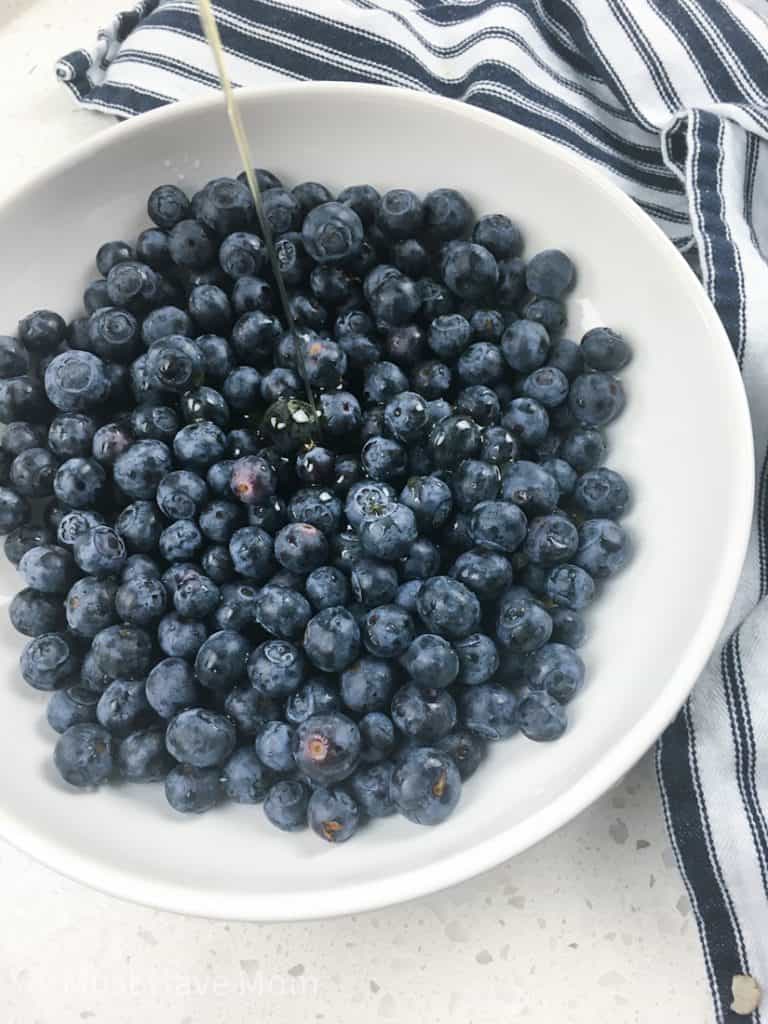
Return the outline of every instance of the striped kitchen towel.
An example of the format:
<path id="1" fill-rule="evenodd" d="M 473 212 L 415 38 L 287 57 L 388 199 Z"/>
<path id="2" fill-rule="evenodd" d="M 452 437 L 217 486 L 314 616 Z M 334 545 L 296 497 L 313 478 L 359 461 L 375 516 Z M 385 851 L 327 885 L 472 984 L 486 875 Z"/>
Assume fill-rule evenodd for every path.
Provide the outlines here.
<path id="1" fill-rule="evenodd" d="M 299 0 L 219 0 L 217 14 L 233 78 L 239 85 L 310 79 L 376 82 L 441 93 L 492 110 L 546 135 L 595 162 L 651 216 L 680 248 L 695 250 L 705 286 L 726 327 L 750 397 L 757 453 L 757 506 L 746 567 L 727 628 L 691 698 L 657 745 L 658 776 L 669 832 L 695 912 L 718 1022 L 733 1019 L 731 985 L 734 975 L 751 974 L 768 987 L 768 387 L 768 7 L 766 0 L 326 0 L 313 5 Z M 80 50 L 59 61 L 58 74 L 84 106 L 129 116 L 218 87 L 213 64 L 202 35 L 193 0 L 142 0 L 134 10 L 118 15 L 91 52 Z"/>

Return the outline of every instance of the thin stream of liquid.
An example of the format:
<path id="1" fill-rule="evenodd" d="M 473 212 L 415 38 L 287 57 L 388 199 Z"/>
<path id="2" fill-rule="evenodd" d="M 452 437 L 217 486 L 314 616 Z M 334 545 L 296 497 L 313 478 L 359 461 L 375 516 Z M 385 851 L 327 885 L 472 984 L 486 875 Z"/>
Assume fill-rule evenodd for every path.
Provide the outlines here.
<path id="1" fill-rule="evenodd" d="M 290 307 L 288 296 L 274 244 L 270 225 L 264 214 L 261 192 L 253 170 L 254 163 L 232 85 L 226 69 L 222 43 L 212 6 L 211 0 L 198 0 L 199 15 L 206 38 L 211 48 L 225 98 L 227 114 L 249 187 L 253 197 L 258 218 L 289 331 L 294 341 L 294 350 L 314 421 L 318 418 L 317 408 L 307 372 L 302 343 Z"/>

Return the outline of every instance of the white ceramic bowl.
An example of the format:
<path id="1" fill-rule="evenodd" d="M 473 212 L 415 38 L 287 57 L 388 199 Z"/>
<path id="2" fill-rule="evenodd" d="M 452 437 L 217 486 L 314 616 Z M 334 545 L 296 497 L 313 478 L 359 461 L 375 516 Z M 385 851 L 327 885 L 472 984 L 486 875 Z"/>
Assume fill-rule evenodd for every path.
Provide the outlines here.
<path id="1" fill-rule="evenodd" d="M 161 786 L 122 786 L 84 793 L 65 788 L 49 765 L 55 737 L 44 722 L 44 697 L 23 685 L 16 665 L 21 643 L 2 614 L 0 741 L 4 767 L 0 781 L 0 835 L 61 872 L 107 892 L 163 908 L 214 917 L 249 920 L 312 918 L 366 909 L 426 894 L 486 870 L 554 831 L 609 788 L 648 748 L 682 704 L 716 640 L 735 589 L 747 542 L 753 487 L 752 439 L 745 395 L 725 334 L 703 291 L 681 256 L 642 212 L 591 166 L 563 149 L 497 116 L 428 95 L 375 87 L 328 84 L 290 86 L 239 94 L 258 164 L 275 169 L 289 183 L 314 178 L 335 188 L 366 181 L 382 189 L 400 185 L 423 193 L 442 184 L 463 190 L 479 213 L 503 211 L 523 225 L 528 255 L 545 246 L 560 246 L 574 257 L 580 277 L 569 303 L 569 334 L 578 339 L 589 326 L 606 323 L 626 332 L 636 355 L 625 377 L 629 398 L 626 414 L 610 430 L 610 464 L 627 475 L 636 496 L 627 524 L 637 548 L 632 566 L 609 586 L 589 617 L 588 685 L 570 709 L 570 728 L 553 746 L 517 738 L 498 745 L 465 789 L 456 813 L 438 829 L 421 828 L 398 818 L 376 822 L 344 847 L 329 847 L 311 834 L 286 835 L 267 825 L 260 808 L 228 805 L 200 817 L 182 817 L 167 808 Z M 63 158 L 0 208 L 0 331 L 11 332 L 19 316 L 42 305 L 75 316 L 83 286 L 95 276 L 94 253 L 109 238 L 133 238 L 146 225 L 145 198 L 154 185 L 171 180 L 191 190 L 212 177 L 240 170 L 219 97 L 214 95 L 199 102 L 177 105 L 113 128 Z M 3 559 L 2 593 L 7 601 L 19 584 Z"/>

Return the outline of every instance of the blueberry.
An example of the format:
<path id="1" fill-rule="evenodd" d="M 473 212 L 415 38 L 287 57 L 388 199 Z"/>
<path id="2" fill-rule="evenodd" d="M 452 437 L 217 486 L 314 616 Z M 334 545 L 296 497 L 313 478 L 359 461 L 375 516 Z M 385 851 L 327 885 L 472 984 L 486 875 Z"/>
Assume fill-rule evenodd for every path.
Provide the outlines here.
<path id="1" fill-rule="evenodd" d="M 518 719 L 521 732 L 529 739 L 536 741 L 552 741 L 558 739 L 566 729 L 567 723 L 566 711 L 561 704 L 546 692 L 533 690 L 522 697 L 518 706 Z"/>
<path id="2" fill-rule="evenodd" d="M 53 690 L 65 685 L 71 685 L 81 663 L 73 640 L 68 634 L 55 632 L 37 635 L 27 643 L 23 650 L 20 658 L 21 672 L 24 679 L 33 688 L 41 690 Z"/>
<path id="3" fill-rule="evenodd" d="M 524 306 L 523 315 L 527 320 L 540 324 L 551 333 L 563 328 L 567 320 L 566 308 L 562 302 L 555 299 L 535 297 Z"/>
<path id="4" fill-rule="evenodd" d="M 203 189 L 196 216 L 211 232 L 220 236 L 227 235 L 234 231 L 246 230 L 252 223 L 255 215 L 253 198 L 247 185 L 242 181 L 225 177 L 210 180 Z"/>
<path id="5" fill-rule="evenodd" d="M 585 672 L 583 660 L 568 646 L 555 642 L 546 644 L 531 656 L 526 665 L 526 680 L 532 690 L 543 690 L 561 703 L 568 703 L 583 685 Z"/>
<path id="6" fill-rule="evenodd" d="M 530 522 L 525 543 L 525 551 L 530 561 L 540 565 L 551 565 L 558 562 L 565 562 L 570 560 L 578 548 L 579 538 L 576 526 L 563 514 L 553 514 L 534 519 Z"/>
<path id="7" fill-rule="evenodd" d="M 474 226 L 472 234 L 473 241 L 485 247 L 499 260 L 519 256 L 523 248 L 523 240 L 521 230 L 508 217 L 502 214 L 494 214 L 481 217 Z"/>
<path id="8" fill-rule="evenodd" d="M 271 188 L 282 188 L 282 183 L 278 176 L 266 169 L 262 168 L 253 168 L 252 172 L 260 191 L 263 192 Z M 247 178 L 244 172 L 240 172 L 237 180 L 243 183 L 247 183 Z"/>
<path id="9" fill-rule="evenodd" d="M 445 253 L 442 264 L 442 277 L 449 289 L 460 298 L 466 300 L 481 300 L 491 292 L 497 284 L 499 272 L 496 260 L 488 249 L 475 243 L 457 241 L 450 244 Z"/>
<path id="10" fill-rule="evenodd" d="M 202 622 L 184 620 L 175 612 L 170 612 L 159 621 L 157 638 L 159 647 L 167 657 L 175 657 L 193 659 L 209 633 Z"/>
<path id="11" fill-rule="evenodd" d="M 452 498 L 450 489 L 444 481 L 434 476 L 424 476 L 420 477 L 410 477 L 400 495 L 400 501 L 414 513 L 418 526 L 422 529 L 439 529 L 449 518 L 452 508 Z"/>
<path id="12" fill-rule="evenodd" d="M 526 272 L 526 281 L 528 289 L 537 296 L 554 299 L 558 299 L 571 287 L 575 274 L 575 268 L 569 257 L 561 251 L 556 249 L 550 249 L 539 252 L 529 261 Z"/>
<path id="13" fill-rule="evenodd" d="M 449 289 L 443 284 L 428 277 L 424 277 L 417 282 L 417 286 L 421 300 L 421 319 L 427 324 L 437 317 L 451 313 L 455 310 L 455 300 Z"/>
<path id="14" fill-rule="evenodd" d="M 159 227 L 165 229 L 171 228 L 189 215 L 190 210 L 189 201 L 184 192 L 176 186 L 170 184 L 156 187 L 149 195 L 147 203 L 147 212 L 151 220 Z"/>
<path id="15" fill-rule="evenodd" d="M 382 761 L 358 769 L 350 778 L 349 783 L 353 795 L 360 809 L 369 817 L 384 817 L 392 814 L 395 809 L 390 793 L 391 782 L 394 766 L 389 761 Z"/>
<path id="16" fill-rule="evenodd" d="M 72 632 L 80 636 L 92 638 L 102 630 L 114 624 L 118 615 L 123 618 L 122 610 L 118 609 L 116 599 L 118 588 L 114 580 L 88 576 L 81 579 L 74 584 L 67 595 L 65 604 L 67 623 Z"/>
<path id="17" fill-rule="evenodd" d="M 46 545 L 32 548 L 25 553 L 21 559 L 18 568 L 28 586 L 43 593 L 52 594 L 65 594 L 74 579 L 75 570 L 70 553 L 65 548 L 54 545 Z"/>
<path id="18" fill-rule="evenodd" d="M 311 616 L 311 609 L 307 600 L 294 589 L 267 584 L 259 589 L 254 611 L 256 621 L 269 633 L 280 638 L 290 639 L 300 636 Z"/>
<path id="19" fill-rule="evenodd" d="M 502 686 L 491 684 L 483 684 L 466 689 L 462 692 L 460 700 L 461 719 L 468 730 L 484 739 L 494 741 L 508 738 L 518 730 L 518 720 L 517 715 L 518 703 L 514 693 Z"/>
<path id="20" fill-rule="evenodd" d="M 255 580 L 263 579 L 268 573 L 272 563 L 273 543 L 271 536 L 263 529 L 253 526 L 249 526 L 237 530 L 232 536 L 229 543 L 229 549 L 236 571 L 242 576 Z"/>
<path id="21" fill-rule="evenodd" d="M 622 515 L 629 500 L 629 489 L 622 476 L 612 470 L 602 467 L 583 474 L 576 483 L 573 491 L 574 503 L 589 516 L 610 518 Z"/>
<path id="22" fill-rule="evenodd" d="M 268 640 L 254 649 L 249 657 L 247 665 L 248 677 L 253 687 L 264 696 L 273 697 L 286 696 L 295 691 L 302 681 L 305 670 L 304 658 L 300 650 L 292 643 L 282 640 Z"/>
<path id="23" fill-rule="evenodd" d="M 389 481 L 403 475 L 406 470 L 406 451 L 402 444 L 397 441 L 382 437 L 374 437 L 365 442 L 361 454 L 361 461 L 364 471 L 371 479 L 379 481 Z"/>
<path id="24" fill-rule="evenodd" d="M 227 715 L 235 724 L 239 732 L 245 736 L 255 736 L 266 723 L 279 719 L 281 714 L 279 704 L 272 699 L 263 696 L 248 684 L 243 686 L 233 688 L 226 697 L 224 703 L 224 710 Z"/>
<path id="25" fill-rule="evenodd" d="M 620 381 L 606 373 L 594 372 L 581 375 L 572 382 L 569 398 L 569 406 L 576 419 L 585 426 L 600 427 L 612 421 L 622 412 L 625 402 L 624 392 Z"/>
<path id="26" fill-rule="evenodd" d="M 498 423 L 501 416 L 501 409 L 498 397 L 491 388 L 483 384 L 474 384 L 463 389 L 457 397 L 456 407 L 457 412 L 473 420 L 482 427 L 490 427 Z M 483 445 L 485 441 L 485 432 L 483 438 Z"/>
<path id="27" fill-rule="evenodd" d="M 625 339 L 618 333 L 607 327 L 597 327 L 586 332 L 581 341 L 581 352 L 585 363 L 590 369 L 604 372 L 613 373 L 625 367 L 631 358 L 631 351 Z"/>
<path id="28" fill-rule="evenodd" d="M 550 422 L 546 409 L 536 400 L 526 397 L 520 397 L 513 400 L 509 405 L 501 420 L 502 425 L 523 445 L 534 446 L 542 442 L 547 435 Z"/>
<path id="29" fill-rule="evenodd" d="M 148 348 L 155 342 L 173 335 L 180 335 L 189 337 L 193 332 L 192 320 L 187 312 L 174 306 L 162 306 L 150 311 L 142 321 L 141 336 L 144 343 Z"/>
<path id="30" fill-rule="evenodd" d="M 116 459 L 113 471 L 115 482 L 129 498 L 154 499 L 160 480 L 173 468 L 170 450 L 164 443 L 155 440 L 137 441 Z"/>
<path id="31" fill-rule="evenodd" d="M 224 764 L 222 771 L 222 783 L 225 795 L 230 799 L 238 803 L 251 804 L 261 803 L 274 779 L 271 772 L 265 768 L 254 751 L 246 747 L 241 747 L 233 752 Z"/>
<path id="32" fill-rule="evenodd" d="M 112 528 L 105 526 L 96 526 L 76 538 L 73 547 L 74 559 L 83 572 L 94 575 L 104 576 L 119 572 L 125 562 L 126 550 L 123 540 Z"/>
<path id="33" fill-rule="evenodd" d="M 309 788 L 305 783 L 299 780 L 280 780 L 270 788 L 264 801 L 264 810 L 269 822 L 284 831 L 296 831 L 305 828 L 307 823 L 307 811 L 310 793 Z"/>
<path id="34" fill-rule="evenodd" d="M 73 725 L 96 722 L 96 706 L 99 696 L 84 686 L 75 686 L 54 692 L 49 699 L 46 710 L 46 718 L 52 729 L 61 734 L 65 732 Z"/>
<path id="35" fill-rule="evenodd" d="M 480 621 L 480 605 L 474 593 L 458 581 L 446 576 L 436 576 L 426 581 L 420 591 L 417 600 L 418 614 L 430 631 L 452 640 L 464 637 L 475 631 Z"/>
<path id="36" fill-rule="evenodd" d="M 30 367 L 30 362 L 28 354 L 23 344 L 16 338 L 5 335 L 0 335 L 0 379 L 8 379 L 21 376 L 27 373 Z"/>
<path id="37" fill-rule="evenodd" d="M 474 507 L 470 521 L 470 533 L 474 544 L 492 551 L 511 552 L 517 549 L 525 538 L 527 526 L 526 516 L 517 505 L 509 501 L 484 501 Z"/>
<path id="38" fill-rule="evenodd" d="M 295 743 L 295 729 L 290 725 L 281 721 L 272 721 L 266 723 L 259 732 L 254 742 L 255 752 L 262 763 L 273 771 L 281 773 L 290 773 L 295 767 L 293 752 Z"/>
<path id="39" fill-rule="evenodd" d="M 292 398 L 282 398 L 273 403 L 266 411 L 262 423 L 262 430 L 271 439 L 277 452 L 283 454 L 296 451 L 312 442 L 317 431 L 315 415 L 308 403 Z"/>
<path id="40" fill-rule="evenodd" d="M 236 529 L 242 525 L 243 517 L 241 508 L 231 501 L 219 500 L 207 504 L 200 514 L 198 520 L 201 531 L 206 538 L 217 543 L 227 543 Z"/>
<path id="41" fill-rule="evenodd" d="M 584 362 L 581 347 L 571 340 L 564 337 L 554 341 L 551 347 L 547 365 L 560 370 L 567 377 L 569 381 L 581 374 L 584 369 Z"/>
<path id="42" fill-rule="evenodd" d="M 44 526 L 31 524 L 19 526 L 9 533 L 4 543 L 5 554 L 11 564 L 17 566 L 26 551 L 33 547 L 48 544 L 53 538 L 50 531 Z"/>
<path id="43" fill-rule="evenodd" d="M 581 646 L 586 638 L 586 629 L 584 621 L 578 612 L 566 607 L 555 607 L 550 609 L 550 614 L 553 622 L 552 641 L 573 648 Z"/>
<path id="44" fill-rule="evenodd" d="M 128 781 L 141 783 L 163 781 L 174 764 L 166 751 L 163 732 L 156 728 L 147 728 L 130 734 L 123 739 L 118 749 L 117 767 L 120 777 Z"/>
<path id="45" fill-rule="evenodd" d="M 582 474 L 598 467 L 605 457 L 607 448 L 604 436 L 599 429 L 590 427 L 576 427 L 565 439 L 560 450 L 561 457 L 572 466 L 577 473 Z"/>
<path id="46" fill-rule="evenodd" d="M 406 443 L 415 441 L 425 434 L 429 421 L 427 405 L 422 396 L 412 392 L 405 391 L 396 396 L 388 402 L 384 410 L 384 422 L 389 432 L 398 440 Z"/>
<path id="47" fill-rule="evenodd" d="M 313 792 L 308 805 L 308 822 L 312 830 L 320 837 L 331 843 L 340 843 L 346 841 L 357 831 L 360 821 L 360 810 L 357 804 L 345 790 L 318 788 Z"/>
<path id="48" fill-rule="evenodd" d="M 516 372 L 528 374 L 545 365 L 550 349 L 550 342 L 547 330 L 540 324 L 526 320 L 517 320 L 504 331 L 501 342 L 501 350 L 510 367 Z"/>
<path id="49" fill-rule="evenodd" d="M 448 188 L 439 188 L 427 194 L 423 204 L 424 227 L 431 240 L 444 241 L 461 237 L 467 232 L 472 220 L 472 209 L 462 194 L 456 190 Z"/>
<path id="50" fill-rule="evenodd" d="M 351 711 L 358 714 L 384 710 L 388 707 L 395 683 L 394 670 L 389 662 L 376 658 L 364 656 L 345 669 L 341 676 L 340 692 L 343 703 Z"/>
<path id="51" fill-rule="evenodd" d="M 91 722 L 75 723 L 65 731 L 57 742 L 54 753 L 54 762 L 62 778 L 71 785 L 79 787 L 97 786 L 108 780 L 113 770 L 113 740 L 107 731 L 99 725 Z"/>
<path id="52" fill-rule="evenodd" d="M 183 562 L 192 560 L 196 557 L 203 545 L 203 537 L 196 522 L 192 519 L 181 519 L 172 523 L 162 531 L 158 544 L 159 551 L 163 558 L 171 562 Z"/>
<path id="53" fill-rule="evenodd" d="M 358 252 L 363 241 L 363 226 L 359 216 L 348 206 L 342 203 L 330 201 L 315 207 L 307 214 L 302 225 L 302 238 L 308 254 L 319 264 L 336 263 L 342 262 Z"/>
<path id="54" fill-rule="evenodd" d="M 401 584 L 394 599 L 394 603 L 400 606 L 413 615 L 417 614 L 417 600 L 423 581 L 422 579 L 413 579 Z"/>
<path id="55" fill-rule="evenodd" d="M 514 503 L 527 514 L 546 513 L 554 509 L 559 499 L 559 488 L 556 480 L 540 466 L 530 461 L 520 460 L 506 464 L 502 470 L 502 495 L 507 502 Z"/>
<path id="56" fill-rule="evenodd" d="M 0 381 L 0 422 L 8 423 L 17 420 L 25 420 L 35 422 L 47 421 L 50 415 L 50 407 L 40 383 L 34 378 L 30 376 L 21 376 L 6 380 Z"/>
<path id="57" fill-rule="evenodd" d="M 494 465 L 480 460 L 467 459 L 461 462 L 453 475 L 452 486 L 454 502 L 457 508 L 466 511 L 470 510 L 480 503 L 490 501 L 498 496 L 500 485 L 500 476 L 498 468 Z"/>
<path id="58" fill-rule="evenodd" d="M 541 468 L 551 475 L 556 481 L 561 495 L 571 495 L 576 484 L 577 478 L 576 472 L 568 462 L 561 458 L 554 457 L 546 459 L 540 463 Z"/>
<path id="59" fill-rule="evenodd" d="M 57 541 L 66 547 L 71 547 L 78 536 L 98 525 L 104 525 L 104 517 L 99 513 L 88 510 L 74 510 L 63 515 L 57 527 Z"/>
<path id="60" fill-rule="evenodd" d="M 254 455 L 248 455 L 235 461 L 231 469 L 230 486 L 233 494 L 240 500 L 249 505 L 262 505 L 276 493 L 277 481 L 274 470 L 267 460 L 260 456 Z"/>
<path id="61" fill-rule="evenodd" d="M 12 625 L 17 632 L 30 637 L 34 637 L 58 631 L 64 624 L 63 608 L 60 597 L 43 593 L 30 587 L 18 592 L 11 601 L 9 609 L 9 617 Z"/>
<path id="62" fill-rule="evenodd" d="M 458 681 L 466 685 L 475 686 L 486 682 L 491 679 L 499 668 L 500 661 L 498 651 L 495 644 L 491 638 L 484 634 L 476 633 L 454 643 L 454 647 L 459 663 Z"/>
<path id="63" fill-rule="evenodd" d="M 455 764 L 463 782 L 471 777 L 480 765 L 485 756 L 486 750 L 485 741 L 475 733 L 460 729 L 452 732 L 437 743 L 435 748 L 440 752 L 449 756 Z"/>
<path id="64" fill-rule="evenodd" d="M 65 412 L 81 412 L 98 405 L 105 400 L 109 392 L 109 384 L 102 360 L 92 353 L 83 351 L 67 351 L 54 357 L 45 370 L 45 390 L 50 401 L 57 408 Z"/>
<path id="65" fill-rule="evenodd" d="M 47 432 L 44 425 L 18 421 L 8 424 L 2 438 L 1 446 L 3 452 L 8 454 L 12 459 L 28 448 L 44 447 L 47 439 Z"/>
<path id="66" fill-rule="evenodd" d="M 390 240 L 404 239 L 418 235 L 423 223 L 424 212 L 421 200 L 412 192 L 406 189 L 394 189 L 387 192 L 381 197 L 376 213 L 376 225 L 384 234 Z"/>
<path id="67" fill-rule="evenodd" d="M 66 324 L 60 315 L 49 310 L 37 310 L 24 317 L 18 324 L 18 340 L 28 351 L 43 355 L 48 354 L 55 351 L 64 339 L 66 330 Z"/>
<path id="68" fill-rule="evenodd" d="M 275 539 L 274 551 L 277 561 L 285 568 L 293 572 L 304 574 L 326 562 L 328 551 L 327 541 L 319 529 L 307 523 L 291 523 L 280 530 Z"/>
<path id="69" fill-rule="evenodd" d="M 40 447 L 32 447 L 18 454 L 13 460 L 10 470 L 10 482 L 19 495 L 28 498 L 41 498 L 49 496 L 53 493 L 53 482 L 57 467 L 57 463 L 54 457 L 47 449 Z"/>
<path id="70" fill-rule="evenodd" d="M 204 620 L 218 607 L 220 599 L 220 590 L 213 581 L 202 575 L 195 575 L 183 580 L 176 589 L 173 598 L 174 607 L 177 613 L 184 618 L 192 620 Z"/>
<path id="71" fill-rule="evenodd" d="M 306 656 L 314 666 L 325 672 L 341 672 L 356 659 L 360 645 L 360 631 L 352 615 L 344 607 L 333 607 L 321 610 L 308 622 L 304 635 L 304 648 Z"/>
<path id="72" fill-rule="evenodd" d="M 227 583 L 222 586 L 222 600 L 213 617 L 213 622 L 216 629 L 233 629 L 237 631 L 247 633 L 251 626 L 255 625 L 255 611 L 258 598 L 258 589 L 243 582 Z"/>
<path id="73" fill-rule="evenodd" d="M 158 228 L 148 228 L 141 232 L 137 238 L 136 245 L 136 258 L 140 261 L 147 264 L 157 270 L 164 271 L 169 267 L 171 260 L 168 235 L 166 231 Z"/>
<path id="74" fill-rule="evenodd" d="M 619 524 L 607 518 L 594 518 L 585 521 L 579 529 L 579 547 L 573 561 L 593 577 L 599 579 L 604 579 L 618 572 L 625 564 L 629 556 L 629 547 L 627 535 Z"/>
<path id="75" fill-rule="evenodd" d="M 170 719 L 179 712 L 198 703 L 200 698 L 200 692 L 194 672 L 188 662 L 180 658 L 172 657 L 158 662 L 151 670 L 146 678 L 145 691 L 148 704 L 161 718 Z"/>
<path id="76" fill-rule="evenodd" d="M 160 578 L 160 571 L 156 562 L 146 554 L 135 554 L 129 556 L 126 560 L 121 575 L 121 582 L 127 582 L 133 579 L 144 577 Z"/>
<path id="77" fill-rule="evenodd" d="M 458 314 L 449 314 L 434 319 L 431 324 L 428 335 L 428 345 L 439 359 L 446 361 L 457 359 L 470 343 L 471 330 L 469 322 L 462 316 Z"/>
<path id="78" fill-rule="evenodd" d="M 216 805 L 221 795 L 220 773 L 218 768 L 196 768 L 187 764 L 178 765 L 170 771 L 165 780 L 165 793 L 168 803 L 174 810 L 184 813 L 203 813 Z"/>
<path id="79" fill-rule="evenodd" d="M 536 650 L 548 641 L 552 632 L 552 621 L 546 610 L 534 600 L 531 594 L 523 587 L 516 586 L 510 588 L 499 601 L 498 608 L 496 632 L 498 641 L 503 647 L 524 653 Z"/>
<path id="80" fill-rule="evenodd" d="M 361 744 L 360 733 L 354 722 L 337 711 L 310 717 L 298 726 L 296 733 L 294 756 L 297 767 L 310 779 L 322 785 L 333 785 L 348 777 L 356 767 L 359 760 Z"/>
<path id="81" fill-rule="evenodd" d="M 421 299 L 419 290 L 412 280 L 397 272 L 384 279 L 380 285 L 371 291 L 369 302 L 377 325 L 382 331 L 407 324 L 418 314 Z"/>
<path id="82" fill-rule="evenodd" d="M 511 584 L 513 575 L 512 567 L 508 559 L 500 552 L 484 549 L 472 549 L 461 554 L 452 565 L 449 574 L 478 596 L 481 601 L 493 600 Z"/>
<path id="83" fill-rule="evenodd" d="M 57 415 L 52 421 L 48 430 L 47 445 L 54 454 L 63 459 L 79 456 L 88 456 L 91 452 L 92 439 L 96 429 L 96 425 L 92 417 L 82 414 Z"/>
<path id="84" fill-rule="evenodd" d="M 210 422 L 202 421 L 189 424 L 181 429 L 176 435 L 173 445 L 174 453 L 183 466 L 199 472 L 208 469 L 213 463 L 223 460 L 226 452 L 226 437 L 221 428 Z"/>
<path id="85" fill-rule="evenodd" d="M 455 467 L 461 460 L 474 457 L 480 445 L 481 435 L 479 427 L 473 420 L 465 416 L 455 415 L 440 420 L 432 429 L 429 439 L 429 447 L 436 465 L 442 467 Z"/>
<path id="86" fill-rule="evenodd" d="M 408 550 L 407 554 L 401 564 L 401 575 L 404 580 L 420 580 L 433 576 L 438 572 L 441 562 L 440 550 L 428 538 L 417 538 Z"/>
<path id="87" fill-rule="evenodd" d="M 235 575 L 235 569 L 227 546 L 223 544 L 215 544 L 206 549 L 201 559 L 201 567 L 203 571 L 215 583 L 219 585 L 231 581 Z"/>
<path id="88" fill-rule="evenodd" d="M 130 417 L 130 433 L 126 425 L 111 424 L 101 428 L 95 435 L 93 447 L 94 456 L 101 462 L 112 465 L 117 458 L 133 441 L 156 440 L 171 444 L 180 426 L 179 419 L 175 409 L 168 406 L 156 405 L 144 405 L 134 409 Z"/>
<path id="89" fill-rule="evenodd" d="M 452 385 L 452 373 L 450 369 L 445 363 L 435 360 L 429 360 L 419 363 L 413 370 L 411 376 L 411 388 L 429 401 L 441 398 L 448 394 Z"/>
<path id="90" fill-rule="evenodd" d="M 393 604 L 378 606 L 368 612 L 364 620 L 361 633 L 363 642 L 367 650 L 377 658 L 396 658 L 405 653 L 414 638 L 414 626 L 410 614 L 400 606 Z"/>
<path id="91" fill-rule="evenodd" d="M 397 810 L 409 820 L 417 824 L 432 826 L 439 824 L 447 818 L 454 809 L 461 795 L 461 778 L 453 758 L 437 749 L 425 747 L 411 749 L 396 767 L 392 775 L 390 789 L 391 797 Z"/>
<path id="92" fill-rule="evenodd" d="M 65 461 L 56 471 L 53 481 L 53 490 L 58 500 L 73 508 L 88 509 L 97 505 L 105 490 L 107 478 L 104 469 L 93 459 L 73 458 Z"/>
<path id="93" fill-rule="evenodd" d="M 284 717 L 289 724 L 297 726 L 311 716 L 339 709 L 339 696 L 335 686 L 328 685 L 323 679 L 315 677 L 309 680 L 287 698 L 284 709 Z"/>
<path id="94" fill-rule="evenodd" d="M 443 688 L 451 684 L 459 674 L 459 659 L 455 650 L 443 637 L 425 633 L 416 637 L 401 658 L 401 664 L 413 683 L 419 687 L 431 689 Z"/>
<path id="95" fill-rule="evenodd" d="M 219 692 L 228 692 L 245 677 L 247 661 L 250 649 L 248 642 L 238 633 L 233 631 L 223 630 L 213 634 L 204 641 L 197 652 L 195 662 L 195 673 L 200 683 L 209 689 Z"/>
<path id="96" fill-rule="evenodd" d="M 246 365 L 236 367 L 229 372 L 225 378 L 222 390 L 224 397 L 231 408 L 241 410 L 250 410 L 257 402 L 259 398 L 262 380 L 261 374 L 255 368 Z"/>
<path id="97" fill-rule="evenodd" d="M 202 708 L 190 708 L 180 712 L 169 722 L 166 733 L 166 747 L 175 760 L 199 768 L 206 768 L 221 765 L 230 755 L 234 749 L 236 741 L 236 734 L 234 726 L 225 716 Z"/>
<path id="98" fill-rule="evenodd" d="M 147 722 L 150 711 L 146 698 L 144 682 L 139 680 L 114 679 L 107 687 L 98 700 L 96 712 L 99 723 L 114 736 L 124 737 Z"/>
<path id="99" fill-rule="evenodd" d="M 406 556 L 418 533 L 416 521 L 413 511 L 404 504 L 393 503 L 384 513 L 374 518 L 365 519 L 359 526 L 360 544 L 367 555 L 387 561 L 394 561 Z"/>
<path id="100" fill-rule="evenodd" d="M 156 549 L 163 526 L 163 520 L 153 502 L 139 500 L 127 505 L 118 516 L 115 525 L 115 530 L 123 540 L 128 550 L 135 552 L 150 553 Z"/>

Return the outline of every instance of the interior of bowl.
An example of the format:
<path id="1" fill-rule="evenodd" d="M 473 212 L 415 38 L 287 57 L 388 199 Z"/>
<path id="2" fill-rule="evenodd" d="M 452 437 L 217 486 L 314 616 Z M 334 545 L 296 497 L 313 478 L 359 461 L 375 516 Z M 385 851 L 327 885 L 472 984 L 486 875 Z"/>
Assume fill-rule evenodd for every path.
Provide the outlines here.
<path id="1" fill-rule="evenodd" d="M 439 185 L 460 188 L 480 213 L 506 212 L 524 227 L 527 255 L 550 245 L 567 250 L 578 266 L 578 282 L 569 302 L 568 335 L 577 339 L 590 326 L 609 323 L 630 338 L 636 356 L 624 378 L 629 398 L 626 414 L 609 430 L 609 464 L 626 475 L 636 496 L 627 523 L 635 549 L 632 565 L 608 587 L 589 615 L 588 686 L 571 707 L 569 732 L 556 744 L 536 744 L 519 737 L 497 745 L 465 789 L 457 812 L 438 829 L 421 828 L 398 818 L 376 822 L 343 847 L 329 847 L 310 834 L 284 834 L 267 825 L 260 808 L 233 805 L 186 819 L 167 808 L 161 786 L 121 786 L 83 793 L 64 788 L 49 765 L 55 736 L 44 723 L 44 698 L 22 684 L 16 662 L 22 643 L 2 615 L 0 743 L 8 770 L 0 783 L 0 833 L 68 875 L 122 896 L 190 913 L 245 919 L 312 917 L 367 908 L 437 889 L 491 866 L 562 824 L 608 787 L 649 746 L 683 701 L 716 638 L 734 590 L 743 557 L 751 508 L 752 468 L 751 434 L 741 382 L 724 333 L 694 275 L 648 219 L 594 171 L 566 152 L 496 117 L 432 97 L 373 87 L 314 85 L 242 93 L 243 112 L 258 165 L 273 168 L 289 185 L 311 178 L 334 188 L 367 181 L 382 189 L 402 185 L 423 193 Z M 0 208 L 0 332 L 12 332 L 18 317 L 40 306 L 76 316 L 83 287 L 95 274 L 94 251 L 107 238 L 133 238 L 146 224 L 145 195 L 160 182 L 175 182 L 191 191 L 211 177 L 239 170 L 221 102 L 178 106 L 104 133 Z M 4 560 L 0 582 L 6 602 L 18 587 L 14 573 Z"/>

